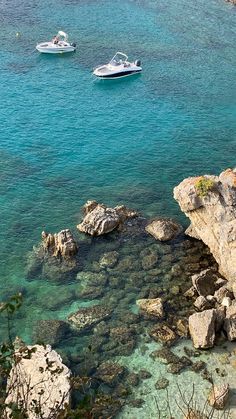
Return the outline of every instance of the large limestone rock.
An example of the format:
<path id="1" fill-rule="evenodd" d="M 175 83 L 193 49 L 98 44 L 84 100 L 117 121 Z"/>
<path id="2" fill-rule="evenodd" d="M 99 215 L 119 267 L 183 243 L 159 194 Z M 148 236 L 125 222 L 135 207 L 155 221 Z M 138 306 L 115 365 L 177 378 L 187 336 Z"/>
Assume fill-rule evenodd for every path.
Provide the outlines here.
<path id="1" fill-rule="evenodd" d="M 210 309 L 202 312 L 192 314 L 189 318 L 189 331 L 195 348 L 208 348 L 213 347 L 215 339 L 215 333 L 216 313 L 216 309 Z"/>
<path id="2" fill-rule="evenodd" d="M 110 316 L 112 312 L 112 310 L 107 307 L 100 305 L 96 305 L 94 306 L 81 308 L 76 312 L 72 314 L 68 317 L 68 320 L 73 323 L 73 324 L 79 331 L 83 331 L 87 329 L 91 328 L 102 321 Z"/>
<path id="3" fill-rule="evenodd" d="M 138 216 L 137 212 L 129 209 L 124 206 L 118 206 L 114 208 L 107 208 L 104 204 L 100 204 L 95 201 L 87 201 L 83 208 L 84 213 L 85 217 L 81 223 L 77 225 L 78 230 L 93 236 L 97 236 L 108 233 L 112 231 L 123 224 L 127 220 Z"/>
<path id="4" fill-rule="evenodd" d="M 191 221 L 193 229 L 196 233 L 197 237 L 201 239 L 210 249 L 219 266 L 219 270 L 222 275 L 229 280 L 236 281 L 236 170 L 227 169 L 218 176 L 213 176 L 191 177 L 184 180 L 178 186 L 174 188 L 174 197 L 178 202 L 182 210 Z"/>
<path id="5" fill-rule="evenodd" d="M 77 254 L 78 250 L 78 247 L 76 243 L 70 230 L 68 229 L 64 229 L 66 230 L 63 230 L 58 233 L 53 234 L 44 232 L 43 230 L 42 235 L 43 245 L 46 253 L 48 253 L 56 257 L 63 258 L 67 259 L 72 257 Z"/>
<path id="6" fill-rule="evenodd" d="M 156 239 L 162 241 L 166 241 L 174 239 L 174 238 L 183 231 L 182 226 L 177 223 L 173 220 L 169 218 L 159 218 L 154 220 L 146 226 L 145 230 L 150 234 Z"/>
<path id="7" fill-rule="evenodd" d="M 45 419 L 59 416 L 59 412 L 64 412 L 70 401 L 70 378 L 71 374 L 69 369 L 63 364 L 60 356 L 48 345 L 45 346 L 36 345 L 32 346 L 20 347 L 15 353 L 15 362 L 11 370 L 7 383 L 7 397 L 5 401 L 7 406 L 15 402 L 17 406 L 25 409 L 29 419 L 39 419 L 38 412 L 40 408 L 40 418 Z M 11 409 L 7 407 L 6 412 L 7 418 L 11 418 Z"/>

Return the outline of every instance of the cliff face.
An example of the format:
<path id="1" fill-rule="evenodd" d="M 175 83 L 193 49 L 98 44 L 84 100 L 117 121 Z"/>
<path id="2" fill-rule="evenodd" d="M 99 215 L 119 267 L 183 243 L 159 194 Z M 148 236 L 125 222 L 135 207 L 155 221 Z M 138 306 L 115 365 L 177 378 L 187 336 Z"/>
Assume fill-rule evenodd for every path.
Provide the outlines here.
<path id="1" fill-rule="evenodd" d="M 236 169 L 227 169 L 218 176 L 213 176 L 191 177 L 184 180 L 174 189 L 174 197 L 179 204 L 181 209 L 191 221 L 190 235 L 202 240 L 209 248 L 219 266 L 220 273 L 229 280 L 236 281 Z"/>

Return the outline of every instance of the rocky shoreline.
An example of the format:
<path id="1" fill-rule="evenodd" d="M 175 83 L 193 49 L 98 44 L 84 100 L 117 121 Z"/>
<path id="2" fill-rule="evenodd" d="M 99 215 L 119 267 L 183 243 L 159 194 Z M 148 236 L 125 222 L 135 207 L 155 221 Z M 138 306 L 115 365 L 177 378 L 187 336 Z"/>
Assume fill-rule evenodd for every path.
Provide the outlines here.
<path id="1" fill-rule="evenodd" d="M 211 383 L 212 379 L 204 363 L 193 360 L 199 350 L 212 347 L 217 341 L 236 340 L 236 304 L 233 280 L 235 271 L 234 258 L 235 245 L 234 222 L 236 211 L 236 173 L 229 169 L 217 177 L 208 176 L 186 179 L 175 189 L 174 194 L 182 209 L 191 220 L 191 231 L 186 232 L 198 239 L 184 235 L 182 227 L 172 219 L 158 218 L 149 221 L 124 206 L 109 208 L 94 201 L 88 201 L 84 207 L 84 218 L 78 226 L 78 231 L 86 233 L 85 240 L 79 239 L 68 229 L 55 234 L 42 233 L 42 243 L 30 253 L 27 266 L 27 277 L 29 281 L 51 281 L 56 284 L 66 284 L 68 279 L 74 283 L 73 298 L 89 303 L 68 314 L 64 321 L 45 319 L 34 328 L 34 340 L 49 343 L 60 350 L 65 339 L 82 342 L 83 349 L 73 353 L 62 351 L 68 366 L 76 377 L 85 377 L 93 382 L 92 393 L 94 416 L 114 417 L 123 405 L 132 401 L 134 408 L 144 403 L 133 399 L 132 388 L 139 385 L 140 381 L 149 378 L 150 371 L 132 372 L 113 361 L 116 357 L 130 356 L 136 348 L 141 336 L 145 336 L 146 342 L 155 342 L 163 347 L 151 353 L 152 359 L 163 360 L 168 366 L 167 373 L 179 374 L 188 369 L 199 374 Z M 188 338 L 190 333 L 195 348 L 181 357 L 171 352 L 179 340 Z M 156 388 L 163 389 L 168 386 L 168 381 L 158 380 Z M 97 405 L 97 389 L 103 400 L 102 407 Z M 227 394 L 224 398 L 224 406 L 227 400 L 228 393 L 222 383 L 222 393 Z M 89 253 L 89 260 L 83 257 Z M 217 386 L 215 393 L 220 392 Z M 210 254 L 209 247 L 214 257 Z"/>

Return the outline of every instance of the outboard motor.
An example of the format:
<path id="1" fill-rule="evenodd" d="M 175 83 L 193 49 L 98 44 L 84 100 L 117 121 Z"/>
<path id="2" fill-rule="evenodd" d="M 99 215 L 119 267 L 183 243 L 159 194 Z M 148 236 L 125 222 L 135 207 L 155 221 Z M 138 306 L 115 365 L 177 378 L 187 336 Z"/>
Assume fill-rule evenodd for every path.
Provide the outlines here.
<path id="1" fill-rule="evenodd" d="M 71 46 L 74 46 L 72 47 L 76 48 L 76 43 L 72 43 Z"/>
<path id="2" fill-rule="evenodd" d="M 136 60 L 135 61 L 135 65 L 140 67 L 141 65 L 141 61 L 142 60 L 138 59 Z"/>

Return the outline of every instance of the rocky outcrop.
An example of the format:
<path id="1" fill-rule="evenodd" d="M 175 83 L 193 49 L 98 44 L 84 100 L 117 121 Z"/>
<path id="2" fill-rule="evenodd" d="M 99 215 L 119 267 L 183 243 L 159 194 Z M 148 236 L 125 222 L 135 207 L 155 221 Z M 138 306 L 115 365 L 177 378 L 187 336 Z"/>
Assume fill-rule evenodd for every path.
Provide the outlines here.
<path id="1" fill-rule="evenodd" d="M 182 210 L 190 220 L 193 228 L 191 232 L 195 231 L 197 236 L 208 246 L 219 266 L 219 270 L 222 275 L 229 280 L 236 281 L 236 170 L 228 169 L 217 176 L 213 176 L 191 177 L 184 180 L 178 186 L 174 188 L 174 197 L 178 202 Z"/>
<path id="2" fill-rule="evenodd" d="M 161 298 L 156 298 L 154 299 L 141 299 L 136 301 L 136 305 L 137 304 L 139 308 L 141 313 L 148 317 L 153 318 L 161 319 L 164 315 L 163 304 Z"/>
<path id="3" fill-rule="evenodd" d="M 96 306 L 81 308 L 75 313 L 71 314 L 68 318 L 69 321 L 73 323 L 73 324 L 79 331 L 83 331 L 87 329 L 91 328 L 97 324 L 98 323 L 107 318 L 111 315 L 112 311 L 112 310 L 104 306 L 100 305 L 94 305 Z"/>
<path id="4" fill-rule="evenodd" d="M 92 236 L 99 236 L 110 232 L 119 227 L 127 220 L 138 216 L 137 212 L 129 209 L 124 206 L 117 206 L 113 208 L 106 207 L 104 204 L 100 204 L 95 201 L 87 201 L 83 208 L 84 216 L 85 214 L 83 221 L 76 226 L 81 232 L 86 233 Z"/>
<path id="5" fill-rule="evenodd" d="M 215 331 L 216 313 L 216 309 L 210 309 L 199 313 L 193 313 L 189 318 L 189 331 L 195 348 L 209 348 L 213 347 L 215 339 Z"/>
<path id="6" fill-rule="evenodd" d="M 70 230 L 66 229 L 54 234 L 44 232 L 43 230 L 42 235 L 43 245 L 45 252 L 53 256 L 60 258 L 68 259 L 76 255 L 78 251 L 78 247 Z"/>
<path id="7" fill-rule="evenodd" d="M 15 353 L 15 362 L 11 370 L 7 383 L 7 397 L 5 401 L 6 405 L 10 405 L 14 403 L 25 410 L 29 419 L 38 419 L 38 411 L 42 419 L 46 419 L 59 416 L 60 412 L 64 412 L 70 401 L 70 378 L 71 374 L 69 369 L 63 364 L 60 356 L 48 345 L 45 346 L 35 345 L 33 346 L 20 347 Z M 6 412 L 7 418 L 12 417 L 10 407 L 6 407 Z"/>
<path id="8" fill-rule="evenodd" d="M 182 226 L 177 223 L 173 220 L 169 218 L 159 218 L 154 220 L 145 227 L 145 230 L 150 234 L 156 239 L 162 241 L 166 241 L 174 239 L 178 235 L 182 232 L 183 229 Z"/>
<path id="9" fill-rule="evenodd" d="M 27 258 L 26 274 L 28 279 L 41 278 L 46 278 L 53 281 L 58 282 L 67 278 L 70 273 L 73 273 L 77 266 L 77 260 L 76 255 L 78 251 L 78 247 L 70 230 L 66 229 L 54 234 L 42 232 L 42 241 L 38 246 L 33 248 L 33 251 L 29 252 Z"/>
<path id="10" fill-rule="evenodd" d="M 220 410 L 224 409 L 227 403 L 229 395 L 229 386 L 228 384 L 224 384 L 220 386 L 213 386 L 208 397 L 208 403 L 213 407 Z"/>

